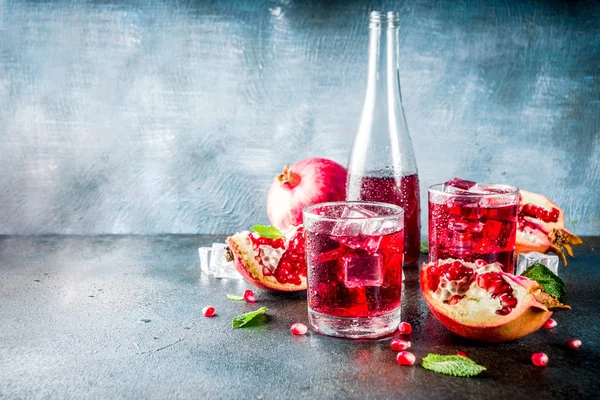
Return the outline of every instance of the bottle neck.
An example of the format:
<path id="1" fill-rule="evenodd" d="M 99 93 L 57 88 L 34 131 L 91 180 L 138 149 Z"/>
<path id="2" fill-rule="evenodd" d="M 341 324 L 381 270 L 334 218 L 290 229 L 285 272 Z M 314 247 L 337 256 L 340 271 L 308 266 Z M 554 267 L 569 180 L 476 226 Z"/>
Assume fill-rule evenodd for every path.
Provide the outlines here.
<path id="1" fill-rule="evenodd" d="M 386 23 L 371 21 L 369 33 L 369 58 L 367 92 L 367 99 L 372 98 L 379 107 L 386 104 L 388 109 L 393 109 L 398 106 L 402 107 L 399 72 L 398 27 L 390 21 Z"/>
<path id="2" fill-rule="evenodd" d="M 365 100 L 358 129 L 354 143 L 349 165 L 349 173 L 368 175 L 376 171 L 384 171 L 387 176 L 405 176 L 417 173 L 415 158 L 402 104 L 400 89 L 399 64 L 398 17 L 396 13 L 391 12 L 386 15 L 375 12 L 371 14 L 369 34 L 369 52 L 367 86 Z"/>

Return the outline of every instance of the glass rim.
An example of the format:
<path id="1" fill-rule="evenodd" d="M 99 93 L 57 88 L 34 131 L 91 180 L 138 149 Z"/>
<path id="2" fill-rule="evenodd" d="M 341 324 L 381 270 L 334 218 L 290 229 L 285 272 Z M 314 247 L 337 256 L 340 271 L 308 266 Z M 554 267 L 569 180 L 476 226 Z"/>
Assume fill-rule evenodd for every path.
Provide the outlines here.
<path id="1" fill-rule="evenodd" d="M 401 207 L 393 204 L 380 202 L 356 201 L 337 201 L 335 202 L 325 202 L 312 205 L 303 208 L 303 216 L 308 216 L 313 219 L 321 221 L 331 221 L 331 222 L 352 220 L 353 221 L 373 221 L 395 219 L 393 218 L 404 217 L 404 209 Z M 397 213 L 375 217 L 355 218 L 348 218 L 325 216 L 311 212 L 318 207 L 329 207 L 337 205 L 346 205 L 344 204 L 356 205 L 376 206 L 394 210 Z"/>
<path id="2" fill-rule="evenodd" d="M 505 184 L 498 184 L 490 182 L 477 182 L 477 184 L 481 184 L 496 188 L 508 190 L 508 192 L 504 193 L 451 193 L 443 191 L 443 187 L 446 183 L 439 183 L 428 186 L 428 192 L 448 197 L 456 197 L 479 198 L 504 198 L 520 194 L 519 193 L 519 188 L 517 187 Z"/>

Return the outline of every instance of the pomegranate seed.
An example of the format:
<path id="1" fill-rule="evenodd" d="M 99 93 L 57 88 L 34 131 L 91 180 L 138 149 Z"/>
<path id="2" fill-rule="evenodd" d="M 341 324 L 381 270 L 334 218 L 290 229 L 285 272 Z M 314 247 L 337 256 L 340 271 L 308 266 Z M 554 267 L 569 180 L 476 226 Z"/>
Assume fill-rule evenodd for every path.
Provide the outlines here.
<path id="1" fill-rule="evenodd" d="M 246 290 L 243 296 L 245 301 L 251 303 L 255 303 L 256 301 L 255 296 L 252 290 Z"/>
<path id="2" fill-rule="evenodd" d="M 557 326 L 557 322 L 554 319 L 550 318 L 544 323 L 543 327 L 547 329 L 549 329 L 553 328 Z"/>
<path id="3" fill-rule="evenodd" d="M 396 359 L 399 365 L 407 365 L 409 366 L 414 364 L 416 360 L 416 357 L 410 352 L 406 351 L 402 351 L 397 354 L 397 355 Z"/>
<path id="4" fill-rule="evenodd" d="M 565 342 L 569 348 L 570 348 L 573 350 L 579 350 L 582 344 L 581 340 L 577 339 L 570 339 L 566 341 Z"/>
<path id="5" fill-rule="evenodd" d="M 412 326 L 407 322 L 401 322 L 399 325 L 398 330 L 400 334 L 407 335 L 411 333 L 412 331 Z"/>
<path id="6" fill-rule="evenodd" d="M 467 354 L 461 351 L 460 351 L 455 354 L 458 356 L 459 356 L 463 357 L 468 358 Z"/>
<path id="7" fill-rule="evenodd" d="M 394 338 L 391 342 L 391 349 L 395 351 L 402 351 L 407 349 L 412 346 L 410 341 L 406 341 L 399 338 Z"/>
<path id="8" fill-rule="evenodd" d="M 295 323 L 291 326 L 290 330 L 293 335 L 302 335 L 306 334 L 308 329 L 307 326 L 301 323 Z"/>
<path id="9" fill-rule="evenodd" d="M 207 306 L 202 309 L 202 314 L 206 317 L 213 317 L 215 314 L 215 308 L 212 306 Z"/>
<path id="10" fill-rule="evenodd" d="M 536 366 L 542 367 L 547 365 L 548 361 L 548 356 L 544 353 L 534 353 L 531 358 L 533 364 Z"/>

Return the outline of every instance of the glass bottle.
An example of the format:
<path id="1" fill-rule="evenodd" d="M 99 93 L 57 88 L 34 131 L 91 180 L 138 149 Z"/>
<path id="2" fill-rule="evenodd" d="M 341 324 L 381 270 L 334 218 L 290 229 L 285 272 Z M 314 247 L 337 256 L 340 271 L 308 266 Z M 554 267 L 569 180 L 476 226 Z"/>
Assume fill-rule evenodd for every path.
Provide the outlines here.
<path id="1" fill-rule="evenodd" d="M 418 173 L 412 144 L 404 114 L 401 95 L 399 74 L 398 27 L 399 15 L 395 12 L 382 13 L 374 11 L 370 14 L 369 29 L 369 56 L 367 89 L 360 122 L 353 145 L 348 167 L 347 200 L 377 201 L 398 205 L 404 208 L 405 227 L 404 264 L 415 264 L 419 258 L 420 240 L 420 202 Z"/>

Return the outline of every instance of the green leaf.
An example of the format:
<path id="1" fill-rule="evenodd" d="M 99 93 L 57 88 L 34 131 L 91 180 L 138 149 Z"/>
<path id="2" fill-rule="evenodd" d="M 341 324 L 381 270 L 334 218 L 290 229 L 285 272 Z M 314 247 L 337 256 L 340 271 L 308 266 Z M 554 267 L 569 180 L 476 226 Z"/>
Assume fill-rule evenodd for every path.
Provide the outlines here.
<path id="1" fill-rule="evenodd" d="M 442 374 L 461 377 L 468 377 L 477 375 L 487 369 L 484 367 L 479 365 L 472 360 L 463 356 L 451 355 L 428 354 L 425 358 L 422 359 L 422 366 L 426 369 Z"/>
<path id="2" fill-rule="evenodd" d="M 232 294 L 226 294 L 226 296 L 229 300 L 236 301 L 242 301 L 244 300 L 243 296 L 236 295 Z"/>
<path id="3" fill-rule="evenodd" d="M 259 321 L 262 321 L 262 323 L 266 323 L 266 319 L 263 315 L 269 310 L 265 307 L 261 307 L 261 308 L 255 311 L 247 312 L 239 315 L 233 318 L 232 323 L 233 328 L 240 328 L 246 326 L 249 322 L 258 317 L 263 316 L 263 318 L 258 318 Z"/>
<path id="4" fill-rule="evenodd" d="M 563 280 L 544 265 L 540 263 L 537 263 L 530 266 L 522 275 L 539 283 L 542 287 L 543 291 L 555 297 L 561 302 L 566 293 L 566 286 Z"/>
<path id="5" fill-rule="evenodd" d="M 255 225 L 250 228 L 257 233 L 262 237 L 264 238 L 271 239 L 283 238 L 284 236 L 281 231 L 280 231 L 276 228 L 272 226 L 259 225 Z"/>
<path id="6" fill-rule="evenodd" d="M 420 246 L 420 253 L 424 254 L 428 254 L 429 250 L 429 248 L 428 241 L 421 241 Z"/>

